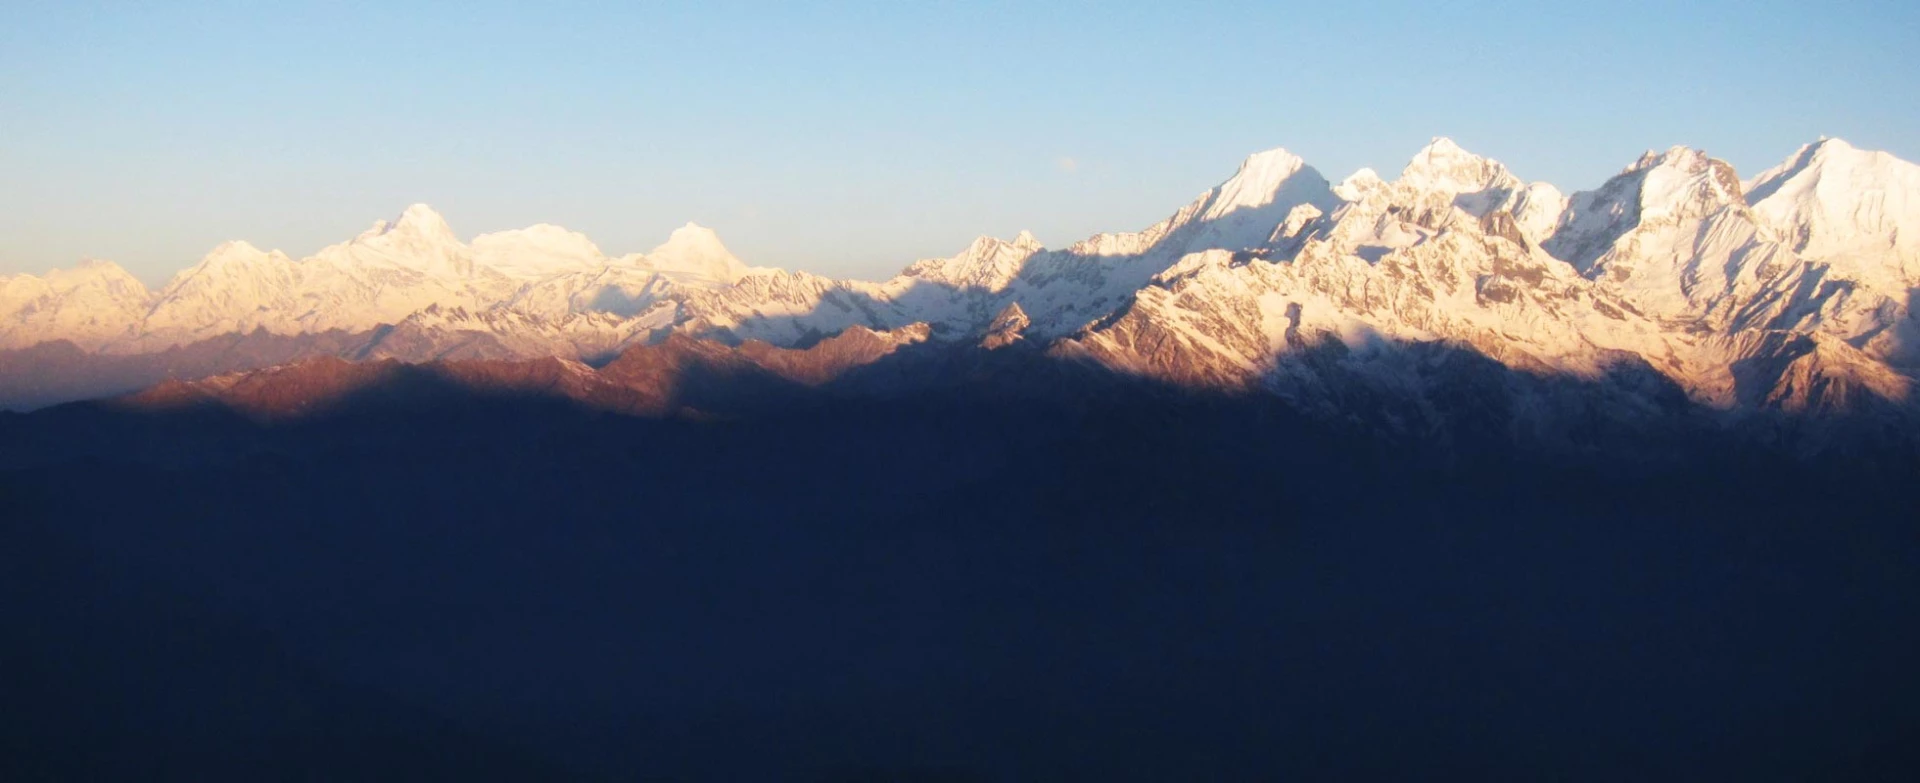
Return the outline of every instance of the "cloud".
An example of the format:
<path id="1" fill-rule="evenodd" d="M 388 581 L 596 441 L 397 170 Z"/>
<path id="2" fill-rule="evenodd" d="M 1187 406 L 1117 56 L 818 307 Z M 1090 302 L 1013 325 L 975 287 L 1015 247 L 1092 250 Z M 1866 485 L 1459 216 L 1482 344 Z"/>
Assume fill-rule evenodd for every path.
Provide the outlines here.
<path id="1" fill-rule="evenodd" d="M 1080 163 L 1074 158 L 1064 156 L 1057 159 L 1055 163 L 1057 169 L 1061 172 L 1071 174 L 1077 172 Z"/>

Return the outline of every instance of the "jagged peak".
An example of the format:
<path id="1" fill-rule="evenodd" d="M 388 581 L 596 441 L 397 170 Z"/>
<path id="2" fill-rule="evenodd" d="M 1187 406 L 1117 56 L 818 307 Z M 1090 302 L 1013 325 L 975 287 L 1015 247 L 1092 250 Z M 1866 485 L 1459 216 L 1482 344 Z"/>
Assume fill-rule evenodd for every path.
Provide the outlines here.
<path id="1" fill-rule="evenodd" d="M 999 248 L 1010 244 L 996 237 L 982 234 L 975 237 L 961 253 L 961 257 L 977 257 L 990 254 Z"/>
<path id="2" fill-rule="evenodd" d="M 1743 187 L 1731 165 L 1694 148 L 1678 144 L 1663 152 L 1650 150 L 1598 189 L 1576 193 L 1559 219 L 1556 232 L 1542 245 L 1550 254 L 1567 261 L 1586 275 L 1593 264 L 1624 235 L 1645 224 L 1707 218 L 1728 209 L 1752 219 L 1743 194 Z"/>
<path id="3" fill-rule="evenodd" d="M 1012 242 L 988 235 L 977 236 L 965 249 L 953 257 L 925 259 L 915 262 L 902 271 L 902 276 L 924 279 L 959 286 L 999 291 L 1013 281 L 1028 260 L 1043 249 L 1030 233 L 1023 231 Z"/>
<path id="4" fill-rule="evenodd" d="M 1400 182 L 1423 189 L 1469 192 L 1482 190 L 1492 187 L 1515 187 L 1520 183 L 1500 162 L 1467 151 L 1447 137 L 1435 137 L 1430 143 L 1412 157 L 1401 173 Z"/>
<path id="5" fill-rule="evenodd" d="M 1653 215 L 1663 208 L 1679 209 L 1682 202 L 1696 206 L 1745 205 L 1744 189 L 1731 165 L 1709 156 L 1703 151 L 1688 147 L 1676 146 L 1659 156 L 1653 165 L 1647 169 L 1648 175 L 1641 188 L 1643 215 Z"/>
<path id="6" fill-rule="evenodd" d="M 1007 249 L 1022 251 L 1028 255 L 1043 248 L 1030 232 L 1022 231 L 1011 241 L 988 235 L 981 235 L 975 238 L 962 253 L 961 257 L 980 258 L 996 254 Z"/>
<path id="7" fill-rule="evenodd" d="M 1649 150 L 1599 190 L 1581 194 L 1586 201 L 1628 199 L 1637 208 L 1641 217 L 1652 218 L 1664 216 L 1701 215 L 1725 206 L 1745 207 L 1744 188 L 1732 166 L 1696 148 L 1678 144 L 1664 151 Z"/>
<path id="8" fill-rule="evenodd" d="M 1000 348 L 1023 339 L 1023 333 L 1031 324 L 1031 319 L 1016 300 L 1002 308 L 990 321 L 980 342 L 981 346 L 990 349 Z"/>
<path id="9" fill-rule="evenodd" d="M 1686 168 L 1702 166 L 1711 159 L 1704 151 L 1685 145 L 1674 145 L 1663 151 L 1650 149 L 1646 151 L 1632 164 L 1622 170 L 1621 174 L 1630 174 L 1657 168 Z"/>
<path id="10" fill-rule="evenodd" d="M 361 235 L 360 239 L 393 236 L 452 240 L 458 242 L 451 228 L 442 215 L 427 204 L 417 203 L 407 206 L 394 220 L 377 220 L 371 229 Z"/>

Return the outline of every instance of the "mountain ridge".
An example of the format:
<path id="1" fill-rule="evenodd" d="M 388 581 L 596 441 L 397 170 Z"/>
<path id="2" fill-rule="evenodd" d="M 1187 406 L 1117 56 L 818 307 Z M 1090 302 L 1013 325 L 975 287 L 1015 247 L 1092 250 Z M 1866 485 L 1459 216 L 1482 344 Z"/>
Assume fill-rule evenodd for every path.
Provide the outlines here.
<path id="1" fill-rule="evenodd" d="M 1230 178 L 1142 232 L 1099 234 L 1061 249 L 1047 249 L 1025 232 L 1011 241 L 982 236 L 953 258 L 920 260 L 884 281 L 835 280 L 804 272 L 746 266 L 710 230 L 689 222 L 649 253 L 609 258 L 586 236 L 547 224 L 460 241 L 440 215 L 421 204 L 301 261 L 239 241 L 224 244 L 153 292 L 105 261 L 70 272 L 0 278 L 0 346 L 16 349 L 62 339 L 93 355 L 153 355 L 255 330 L 288 337 L 338 332 L 369 335 L 356 357 L 411 361 L 607 357 L 672 335 L 800 348 L 855 327 L 875 332 L 922 327 L 933 341 L 1010 343 L 1014 335 L 1042 349 L 1177 384 L 1298 392 L 1304 349 L 1338 342 L 1348 369 L 1391 374 L 1397 361 L 1368 346 L 1437 342 L 1466 347 L 1517 372 L 1594 377 L 1629 354 L 1682 388 L 1691 400 L 1722 409 L 1821 410 L 1827 388 L 1855 406 L 1866 396 L 1909 406 L 1920 341 L 1910 305 L 1919 287 L 1920 199 L 1920 167 L 1831 139 L 1804 146 L 1780 165 L 1743 182 L 1728 164 L 1688 147 L 1649 153 L 1597 188 L 1567 195 L 1437 136 L 1390 183 L 1365 169 L 1336 184 L 1285 148 L 1250 155 Z M 1011 307 L 1020 324 L 1012 333 L 999 326 Z"/>

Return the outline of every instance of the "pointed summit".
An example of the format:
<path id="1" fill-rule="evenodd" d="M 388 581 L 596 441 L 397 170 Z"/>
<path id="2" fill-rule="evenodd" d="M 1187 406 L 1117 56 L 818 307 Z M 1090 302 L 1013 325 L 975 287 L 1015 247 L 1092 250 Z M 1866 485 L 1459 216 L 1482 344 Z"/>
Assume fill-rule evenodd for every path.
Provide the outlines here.
<path id="1" fill-rule="evenodd" d="M 202 259 L 200 266 L 209 267 L 249 262 L 267 257 L 269 254 L 259 249 L 246 240 L 234 240 L 221 243 L 214 248 Z"/>
<path id="2" fill-rule="evenodd" d="M 1430 141 L 1413 159 L 1417 162 L 1423 160 L 1443 160 L 1462 157 L 1476 157 L 1462 148 L 1449 137 L 1441 136 L 1434 136 Z"/>
<path id="3" fill-rule="evenodd" d="M 385 233 L 402 234 L 423 237 L 454 239 L 453 231 L 442 215 L 424 203 L 416 203 L 407 207 L 394 221 L 387 225 Z"/>
<path id="4" fill-rule="evenodd" d="M 394 221 L 377 220 L 371 228 L 348 242 L 324 248 L 305 262 L 342 269 L 365 269 L 379 267 L 408 269 L 446 279 L 465 277 L 473 272 L 471 253 L 437 212 L 422 203 L 408 206 Z"/>
<path id="5" fill-rule="evenodd" d="M 959 254 L 950 258 L 922 260 L 910 265 L 902 274 L 907 276 L 944 284 L 955 288 L 996 292 L 1004 289 L 1017 278 L 1029 260 L 1043 249 L 1031 234 L 1024 231 L 1012 242 L 985 235 L 977 237 Z"/>
<path id="6" fill-rule="evenodd" d="M 1219 218 L 1238 210 L 1263 207 L 1282 197 L 1282 191 L 1311 184 L 1301 182 L 1303 171 L 1312 175 L 1305 180 L 1318 180 L 1324 188 L 1324 179 L 1306 165 L 1303 159 L 1283 148 L 1275 148 L 1251 155 L 1244 160 L 1235 175 L 1217 188 L 1213 199 L 1200 219 L 1209 220 Z"/>
<path id="7" fill-rule="evenodd" d="M 1495 189 L 1514 190 L 1522 184 L 1509 172 L 1503 164 L 1467 151 L 1447 137 L 1434 137 L 1432 141 L 1412 158 L 1402 172 L 1400 182 L 1419 189 L 1459 193 L 1478 192 Z"/>
<path id="8" fill-rule="evenodd" d="M 1920 167 L 1885 152 L 1858 149 L 1840 139 L 1826 138 L 1803 147 L 1781 164 L 1760 174 L 1749 183 L 1746 199 L 1758 216 L 1798 252 L 1815 259 L 1845 259 L 1844 270 L 1853 279 L 1883 284 L 1898 295 L 1920 280 Z"/>
<path id="9" fill-rule="evenodd" d="M 1024 337 L 1024 332 L 1031 324 L 1031 319 L 1017 301 L 1010 303 L 995 315 L 989 323 L 980 343 L 981 347 L 988 349 L 997 349 L 1021 341 Z"/>
<path id="10" fill-rule="evenodd" d="M 395 220 L 380 220 L 354 240 L 358 243 L 374 242 L 385 245 L 406 247 L 415 250 L 431 246 L 460 244 L 459 240 L 443 217 L 428 205 L 421 203 L 409 205 Z"/>

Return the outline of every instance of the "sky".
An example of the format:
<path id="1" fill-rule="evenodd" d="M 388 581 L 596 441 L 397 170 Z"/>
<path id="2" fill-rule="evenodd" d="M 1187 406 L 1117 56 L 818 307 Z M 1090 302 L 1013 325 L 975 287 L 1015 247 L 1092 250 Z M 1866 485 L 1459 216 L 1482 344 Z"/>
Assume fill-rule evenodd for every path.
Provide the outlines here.
<path id="1" fill-rule="evenodd" d="M 435 206 L 463 237 L 544 222 L 583 231 L 611 255 L 648 250 L 689 220 L 709 226 L 747 263 L 855 277 L 886 277 L 915 259 L 953 255 L 979 234 L 1009 237 L 1026 228 L 1056 248 L 1101 231 L 1142 229 L 1230 175 L 1248 153 L 1284 146 L 1336 181 L 1365 166 L 1390 177 L 1437 135 L 1568 191 L 1595 187 L 1647 149 L 1695 145 L 1752 176 L 1824 134 L 1920 162 L 1920 3 L 1900 2 L 1487 3 L 803 3 L 47 2 L 8 0 L 0 30 L 0 273 L 41 272 L 86 258 L 110 258 L 155 285 L 228 239 L 306 256 L 421 201 Z"/>

